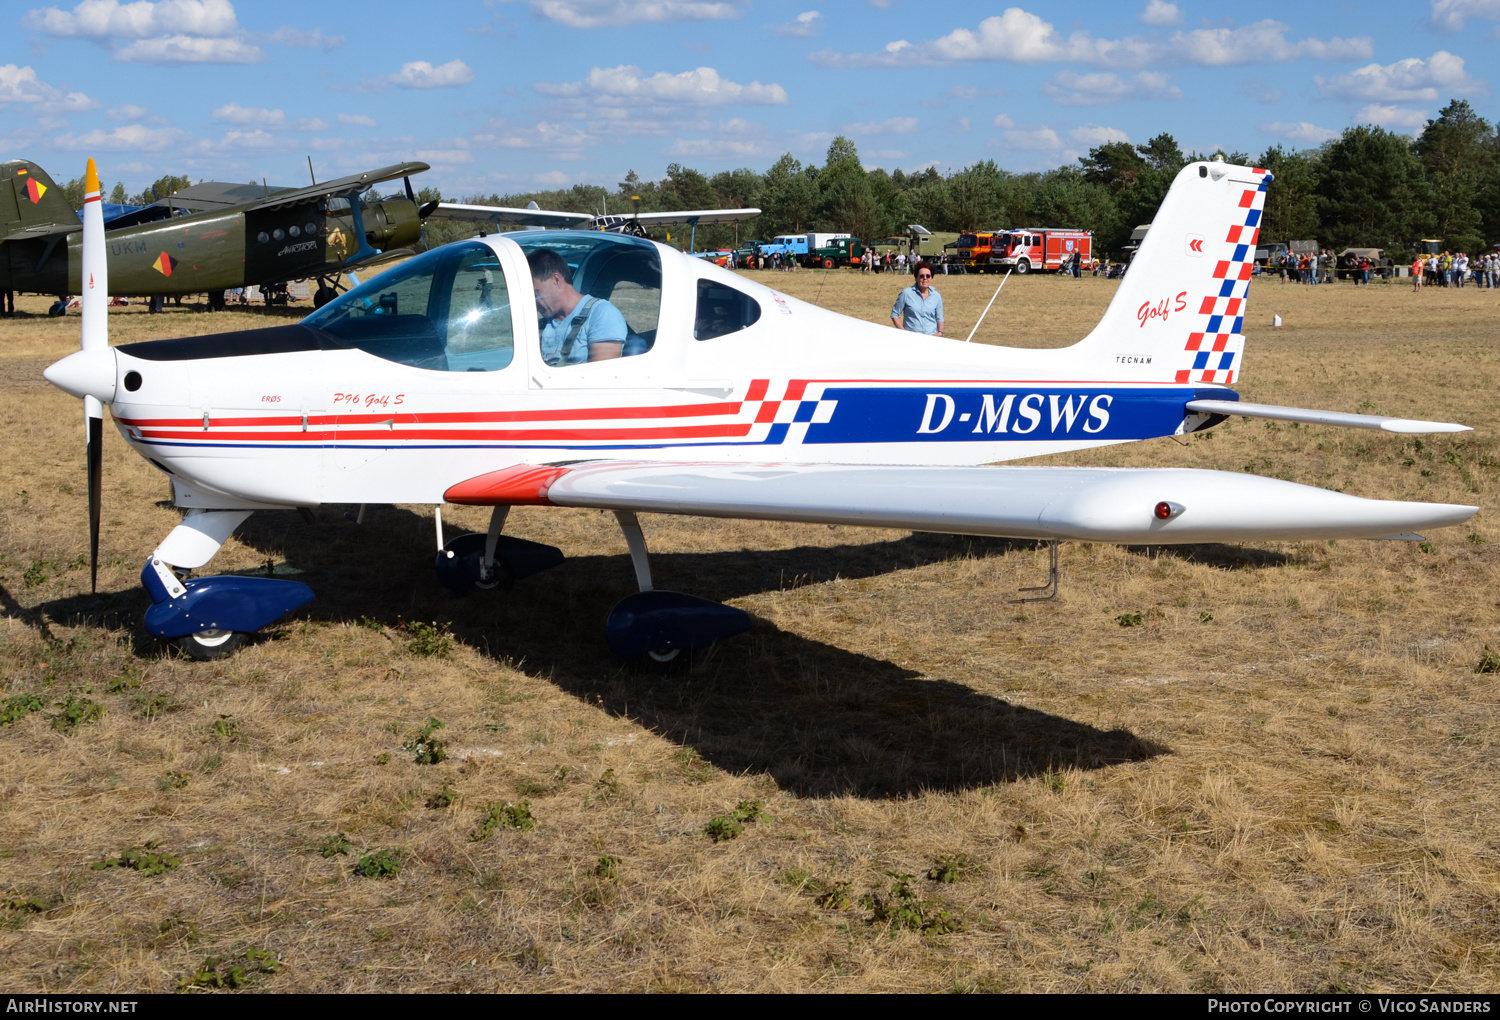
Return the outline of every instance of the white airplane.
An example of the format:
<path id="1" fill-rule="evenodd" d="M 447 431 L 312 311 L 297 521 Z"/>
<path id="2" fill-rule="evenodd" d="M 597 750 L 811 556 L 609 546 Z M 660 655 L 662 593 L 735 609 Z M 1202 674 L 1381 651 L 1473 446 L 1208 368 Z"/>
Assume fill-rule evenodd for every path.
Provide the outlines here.
<path id="1" fill-rule="evenodd" d="M 1242 403 L 1230 387 L 1241 368 L 1246 301 L 1268 173 L 1217 161 L 1192 163 L 1177 176 L 1131 269 L 1095 330 L 1069 349 L 1014 349 L 926 337 L 837 315 L 651 241 L 614 233 L 550 231 L 499 234 L 446 245 L 389 269 L 292 326 L 108 347 L 96 174 L 87 176 L 83 349 L 48 367 L 45 378 L 84 401 L 92 423 L 107 403 L 126 443 L 169 477 L 184 518 L 148 557 L 141 577 L 153 600 L 146 628 L 200 658 L 219 657 L 314 596 L 304 584 L 273 578 L 214 576 L 189 579 L 253 511 L 337 504 L 402 503 L 437 507 L 437 572 L 452 587 L 496 588 L 562 561 L 559 550 L 502 535 L 507 513 L 515 504 L 611 509 L 626 537 L 640 589 L 613 608 L 605 627 L 613 651 L 665 659 L 749 628 L 747 613 L 689 595 L 655 590 L 638 512 L 846 524 L 1051 541 L 1070 540 L 1154 544 L 1353 538 L 1420 538 L 1414 531 L 1463 523 L 1477 507 L 1368 499 L 1254 475 L 1203 470 L 985 466 L 995 462 L 1199 431 L 1232 414 L 1413 433 L 1467 431 L 1460 425 Z M 488 533 L 443 540 L 443 503 L 493 507 Z M 617 337 L 582 344 L 576 319 L 606 301 L 618 311 Z M 98 471 L 89 472 L 91 532 L 98 535 Z M 98 464 L 98 426 L 90 426 L 90 464 Z M 539 323 L 539 299 L 553 318 Z"/>
<path id="2" fill-rule="evenodd" d="M 424 205 L 421 211 L 424 218 L 447 219 L 485 224 L 497 231 L 502 223 L 548 228 L 558 228 L 615 232 L 645 237 L 648 228 L 681 225 L 690 226 L 689 252 L 693 249 L 697 226 L 704 224 L 737 223 L 760 216 L 760 208 L 671 211 L 640 213 L 595 215 L 542 209 L 533 201 L 525 208 L 438 202 Z"/>

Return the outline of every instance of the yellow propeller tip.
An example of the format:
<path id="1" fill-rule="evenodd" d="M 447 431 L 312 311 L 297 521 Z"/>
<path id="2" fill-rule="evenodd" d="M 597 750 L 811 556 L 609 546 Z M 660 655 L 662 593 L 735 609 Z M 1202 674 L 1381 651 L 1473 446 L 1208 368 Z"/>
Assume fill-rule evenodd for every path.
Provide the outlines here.
<path id="1" fill-rule="evenodd" d="M 95 162 L 92 158 L 88 158 L 85 176 L 85 193 L 100 192 L 100 185 Z"/>

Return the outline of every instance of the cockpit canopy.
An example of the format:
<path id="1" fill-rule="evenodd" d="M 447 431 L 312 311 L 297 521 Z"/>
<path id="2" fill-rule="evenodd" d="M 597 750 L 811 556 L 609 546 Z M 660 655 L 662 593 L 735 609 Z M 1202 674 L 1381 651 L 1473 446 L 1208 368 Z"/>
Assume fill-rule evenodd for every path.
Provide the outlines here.
<path id="1" fill-rule="evenodd" d="M 385 270 L 307 317 L 305 323 L 377 357 L 418 368 L 441 371 L 495 371 L 506 368 L 514 358 L 515 322 L 537 313 L 535 307 L 511 308 L 514 297 L 531 291 L 508 279 L 494 250 L 478 240 L 449 244 Z M 560 256 L 585 309 L 591 306 L 594 323 L 617 322 L 598 302 L 611 304 L 625 321 L 622 356 L 646 353 L 654 346 L 660 312 L 662 270 L 658 253 L 651 243 L 628 236 L 591 232 L 537 231 L 507 235 L 528 255 L 545 247 Z"/>

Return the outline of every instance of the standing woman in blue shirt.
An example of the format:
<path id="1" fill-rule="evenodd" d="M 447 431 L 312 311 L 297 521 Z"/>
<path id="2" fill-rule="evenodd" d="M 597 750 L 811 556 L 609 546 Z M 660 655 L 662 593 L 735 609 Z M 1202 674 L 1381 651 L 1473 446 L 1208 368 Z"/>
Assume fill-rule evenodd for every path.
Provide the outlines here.
<path id="1" fill-rule="evenodd" d="M 938 291 L 932 287 L 933 269 L 926 260 L 918 260 L 913 268 L 915 284 L 904 289 L 899 294 L 891 313 L 891 321 L 895 328 L 943 337 L 944 321 L 943 300 Z"/>

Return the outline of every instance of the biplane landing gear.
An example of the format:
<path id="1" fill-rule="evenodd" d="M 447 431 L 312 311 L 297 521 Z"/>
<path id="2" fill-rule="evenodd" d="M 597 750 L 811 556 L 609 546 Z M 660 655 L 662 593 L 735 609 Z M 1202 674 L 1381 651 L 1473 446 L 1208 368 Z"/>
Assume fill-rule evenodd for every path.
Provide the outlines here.
<path id="1" fill-rule="evenodd" d="M 312 590 L 300 582 L 272 578 L 225 575 L 185 580 L 187 572 L 208 562 L 236 527 L 249 516 L 250 511 L 192 510 L 147 559 L 140 578 L 153 603 L 144 616 L 145 629 L 154 636 L 170 641 L 192 659 L 204 661 L 226 657 L 245 644 L 250 635 L 314 599 Z"/>
<path id="2" fill-rule="evenodd" d="M 618 602 L 609 613 L 605 626 L 607 643 L 614 653 L 628 657 L 645 655 L 657 663 L 672 662 L 682 651 L 706 647 L 715 642 L 750 630 L 752 625 L 749 614 L 740 609 L 682 593 L 654 590 L 647 546 L 636 515 L 628 511 L 616 511 L 616 515 L 627 542 L 640 591 Z"/>
<path id="3" fill-rule="evenodd" d="M 438 509 L 437 523 L 439 547 L 435 564 L 440 582 L 455 591 L 509 589 L 520 579 L 560 565 L 566 559 L 559 548 L 500 534 L 509 511 L 509 506 L 495 506 L 487 534 L 466 534 L 444 543 L 442 539 L 441 508 Z"/>

